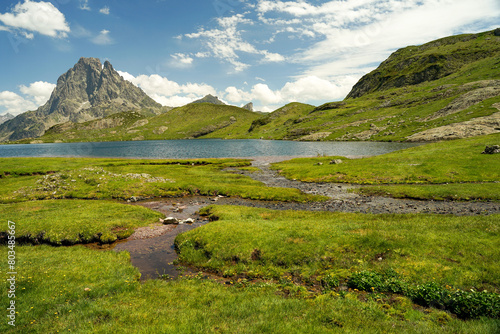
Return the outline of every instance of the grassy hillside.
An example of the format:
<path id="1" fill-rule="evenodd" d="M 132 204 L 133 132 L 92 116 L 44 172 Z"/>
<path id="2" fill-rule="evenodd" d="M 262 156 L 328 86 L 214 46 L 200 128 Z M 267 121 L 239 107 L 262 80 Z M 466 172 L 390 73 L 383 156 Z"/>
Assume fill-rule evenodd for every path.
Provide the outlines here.
<path id="1" fill-rule="evenodd" d="M 136 111 L 132 111 L 113 115 L 107 118 L 79 124 L 69 123 L 56 126 L 48 130 L 45 135 L 37 139 L 37 142 L 72 142 L 95 141 L 157 140 L 166 139 L 180 139 L 197 138 L 209 135 L 222 129 L 228 134 L 235 132 L 239 133 L 244 132 L 253 121 L 261 116 L 246 109 L 225 105 L 218 105 L 207 103 L 199 103 L 197 104 L 189 104 L 185 106 L 173 109 L 152 117 Z"/>
<path id="2" fill-rule="evenodd" d="M 374 71 L 361 79 L 345 101 L 329 103 L 311 110 L 305 114 L 284 114 L 273 120 L 273 127 L 280 127 L 271 131 L 263 127 L 254 127 L 250 133 L 241 135 L 254 138 L 314 140 L 356 140 L 401 141 L 406 140 L 410 136 L 428 129 L 454 124 L 452 128 L 441 128 L 436 136 L 417 137 L 417 140 L 427 140 L 455 138 L 498 132 L 500 125 L 500 119 L 475 121 L 480 124 L 465 124 L 465 129 L 457 129 L 456 124 L 491 115 L 499 112 L 500 102 L 500 37 L 491 32 L 485 32 L 480 34 L 449 37 L 420 46 L 412 46 L 397 51 Z"/>

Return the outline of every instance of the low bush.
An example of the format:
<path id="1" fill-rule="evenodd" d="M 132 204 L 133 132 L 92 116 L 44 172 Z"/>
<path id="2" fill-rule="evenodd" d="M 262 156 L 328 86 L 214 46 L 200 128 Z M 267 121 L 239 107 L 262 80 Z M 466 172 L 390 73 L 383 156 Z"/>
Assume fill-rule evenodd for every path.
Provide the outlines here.
<path id="1" fill-rule="evenodd" d="M 484 291 L 476 291 L 472 289 L 468 291 L 453 288 L 449 286 L 444 287 L 435 282 L 412 286 L 400 279 L 397 274 L 393 275 L 369 271 L 364 271 L 353 274 L 348 281 L 348 286 L 353 289 L 372 292 L 386 292 L 399 293 L 407 296 L 414 302 L 422 306 L 443 309 L 455 314 L 460 318 L 467 319 L 483 317 L 500 318 L 500 294 Z"/>

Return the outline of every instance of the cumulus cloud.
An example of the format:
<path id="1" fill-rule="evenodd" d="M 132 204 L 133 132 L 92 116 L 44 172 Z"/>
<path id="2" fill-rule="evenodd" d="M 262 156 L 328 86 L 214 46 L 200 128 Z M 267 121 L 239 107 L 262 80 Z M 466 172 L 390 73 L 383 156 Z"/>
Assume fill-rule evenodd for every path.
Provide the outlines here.
<path id="1" fill-rule="evenodd" d="M 8 91 L 4 91 L 0 92 L 0 110 L 16 115 L 30 110 L 34 110 L 45 103 L 49 99 L 52 92 L 56 85 L 47 82 L 39 81 L 26 86 L 24 85 L 19 86 L 19 90 L 25 96 L 22 96 L 14 92 Z"/>
<path id="2" fill-rule="evenodd" d="M 308 101 L 319 101 L 324 100 L 331 101 L 340 99 L 347 94 L 345 83 L 336 83 L 314 76 L 309 76 L 296 79 L 298 80 L 285 83 L 281 89 L 273 90 L 266 84 L 262 83 L 255 84 L 249 91 L 242 90 L 232 86 L 226 88 L 224 98 L 233 103 L 238 103 L 252 101 L 262 106 L 285 104 L 290 102 L 297 101 L 303 102 Z"/>
<path id="3" fill-rule="evenodd" d="M 208 51 L 196 54 L 205 57 L 209 55 L 216 58 L 227 62 L 232 65 L 234 72 L 240 72 L 251 66 L 241 60 L 240 54 L 254 54 L 264 56 L 263 61 L 268 62 L 280 62 L 286 60 L 282 55 L 264 50 L 257 49 L 254 45 L 245 40 L 242 34 L 242 30 L 238 29 L 238 25 L 254 25 L 253 21 L 245 17 L 245 14 L 237 14 L 230 17 L 225 17 L 217 18 L 218 28 L 207 30 L 201 28 L 197 32 L 184 35 L 187 38 L 200 40 Z"/>
<path id="4" fill-rule="evenodd" d="M 10 113 L 14 115 L 17 115 L 21 113 L 26 111 L 35 109 L 36 105 L 31 101 L 28 100 L 13 92 L 9 91 L 2 91 L 0 94 L 0 107 L 4 108 L 5 113 Z"/>
<path id="5" fill-rule="evenodd" d="M 100 45 L 109 45 L 114 43 L 114 41 L 110 36 L 110 31 L 105 29 L 102 29 L 99 34 L 90 40 L 95 44 Z"/>
<path id="6" fill-rule="evenodd" d="M 19 2 L 9 13 L 0 14 L 0 21 L 6 26 L 2 30 L 13 30 L 18 32 L 30 40 L 34 38 L 33 31 L 39 34 L 56 38 L 65 38 L 71 30 L 64 15 L 53 5 L 49 2 L 35 2 L 27 0 L 23 3 Z"/>
<path id="7" fill-rule="evenodd" d="M 99 10 L 99 11 L 101 14 L 108 15 L 110 14 L 110 8 L 107 6 L 104 7 Z"/>
<path id="8" fill-rule="evenodd" d="M 162 105 L 175 107 L 184 105 L 209 94 L 217 95 L 216 91 L 212 86 L 202 83 L 201 84 L 193 83 L 180 84 L 167 78 L 161 76 L 157 74 L 149 75 L 140 75 L 136 77 L 126 72 L 118 71 L 119 74 L 125 79 L 131 82 L 142 89 L 147 94 L 156 101 Z"/>
<path id="9" fill-rule="evenodd" d="M 20 91 L 34 101 L 37 106 L 43 105 L 46 101 L 47 102 L 56 86 L 57 85 L 42 81 L 38 81 L 33 83 L 28 86 L 23 85 L 19 86 Z"/>
<path id="10" fill-rule="evenodd" d="M 302 73 L 295 74 L 298 78 L 317 77 L 335 83 L 340 91 L 347 91 L 363 75 L 372 70 L 398 48 L 422 43 L 461 32 L 478 32 L 494 26 L 500 16 L 500 3 L 496 0 L 376 0 L 328 1 L 321 3 L 310 1 L 281 1 L 259 0 L 254 8 L 260 21 L 264 26 L 274 28 L 275 33 L 268 41 L 273 44 L 276 34 L 284 34 L 291 38 L 301 38 L 309 41 L 309 45 L 293 55 L 288 60 L 303 67 Z"/>
<path id="11" fill-rule="evenodd" d="M 167 106 L 181 106 L 201 98 L 207 94 L 216 95 L 230 103 L 237 105 L 252 102 L 262 111 L 268 111 L 276 109 L 281 104 L 297 101 L 303 102 L 308 101 L 319 101 L 324 100 L 331 101 L 340 99 L 347 94 L 345 81 L 336 83 L 313 76 L 303 77 L 296 80 L 285 83 L 281 89 L 273 90 L 266 84 L 262 83 L 258 83 L 247 89 L 242 89 L 232 86 L 227 87 L 224 91 L 219 92 L 212 86 L 205 84 L 194 83 L 180 84 L 157 74 L 149 75 L 140 75 L 136 77 L 126 72 L 117 71 L 123 78 L 131 82 L 142 89 L 157 102 Z"/>

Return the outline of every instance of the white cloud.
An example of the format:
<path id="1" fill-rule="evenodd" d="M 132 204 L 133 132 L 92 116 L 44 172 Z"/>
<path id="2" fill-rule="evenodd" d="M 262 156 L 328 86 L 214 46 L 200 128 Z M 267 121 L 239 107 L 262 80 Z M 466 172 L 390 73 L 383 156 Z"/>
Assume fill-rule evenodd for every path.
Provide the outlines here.
<path id="1" fill-rule="evenodd" d="M 99 10 L 99 11 L 101 14 L 108 15 L 110 14 L 110 8 L 107 6 L 104 7 Z"/>
<path id="2" fill-rule="evenodd" d="M 299 38 L 310 43 L 292 56 L 287 57 L 287 62 L 302 65 L 303 71 L 294 75 L 298 85 L 301 78 L 316 77 L 335 84 L 336 88 L 328 87 L 337 92 L 348 92 L 352 86 L 360 77 L 373 69 L 397 49 L 410 45 L 421 44 L 439 38 L 463 32 L 478 32 L 497 26 L 500 18 L 500 2 L 496 0 L 372 0 L 328 1 L 321 3 L 301 0 L 293 1 L 281 1 L 259 0 L 255 8 L 259 21 L 263 26 L 274 30 L 273 36 L 266 42 L 274 43 L 278 34 L 288 35 L 290 39 Z M 282 96 L 289 96 L 293 90 L 286 92 L 281 90 Z M 301 102 L 309 94 L 302 94 Z M 289 90 L 294 86 L 287 83 Z M 319 92 L 314 96 L 321 96 Z"/>
<path id="3" fill-rule="evenodd" d="M 282 62 L 286 60 L 287 59 L 283 56 L 277 53 L 272 53 L 267 51 L 263 51 L 262 53 L 265 57 L 263 61 L 268 62 Z"/>
<path id="4" fill-rule="evenodd" d="M 110 31 L 105 29 L 100 31 L 99 35 L 98 35 L 91 39 L 91 40 L 94 44 L 103 45 L 109 45 L 114 43 L 114 41 L 110 36 Z"/>
<path id="5" fill-rule="evenodd" d="M 30 110 L 34 110 L 38 107 L 46 103 L 56 85 L 46 82 L 38 81 L 27 86 L 23 85 L 19 86 L 19 90 L 24 96 L 18 94 L 10 91 L 4 91 L 0 92 L 0 109 L 2 109 L 6 112 L 16 115 Z"/>
<path id="6" fill-rule="evenodd" d="M 250 65 L 245 63 L 240 60 L 240 53 L 261 55 L 264 56 L 263 61 L 268 62 L 275 62 L 284 61 L 285 59 L 282 55 L 275 53 L 271 53 L 266 50 L 260 50 L 250 43 L 245 40 L 242 35 L 243 31 L 238 29 L 238 25 L 252 25 L 255 23 L 251 20 L 246 18 L 244 14 L 237 14 L 230 17 L 216 18 L 220 29 L 216 29 L 206 30 L 202 28 L 197 31 L 199 32 L 183 35 L 191 39 L 199 39 L 209 51 L 197 54 L 197 56 L 205 57 L 209 55 L 227 62 L 232 65 L 234 72 L 240 72 L 248 68 Z"/>
<path id="7" fill-rule="evenodd" d="M 203 97 L 208 94 L 221 96 L 220 98 L 236 105 L 243 103 L 253 102 L 258 108 L 258 110 L 268 111 L 273 110 L 282 105 L 290 102 L 297 101 L 303 102 L 308 101 L 317 101 L 324 100 L 331 101 L 341 99 L 347 92 L 343 87 L 343 81 L 339 84 L 313 76 L 301 78 L 294 81 L 288 82 L 279 90 L 273 90 L 266 84 L 262 83 L 258 83 L 247 90 L 239 89 L 233 86 L 229 86 L 222 92 L 218 92 L 211 85 L 194 83 L 181 84 L 156 74 L 150 75 L 140 75 L 136 77 L 126 72 L 117 71 L 123 78 L 133 83 L 145 91 L 149 96 L 162 105 L 173 106 L 181 106 Z"/>
<path id="8" fill-rule="evenodd" d="M 33 83 L 28 86 L 23 85 L 19 86 L 20 91 L 34 101 L 37 106 L 43 105 L 46 101 L 47 102 L 56 86 L 57 85 L 42 81 L 38 81 Z"/>
<path id="9" fill-rule="evenodd" d="M 190 56 L 185 54 L 179 53 L 177 53 L 170 56 L 173 58 L 171 65 L 175 67 L 182 68 L 188 67 L 192 65 L 194 59 Z"/>
<path id="10" fill-rule="evenodd" d="M 175 107 L 184 105 L 209 94 L 217 95 L 216 91 L 212 86 L 205 84 L 192 83 L 182 84 L 175 82 L 156 74 L 150 75 L 140 75 L 136 77 L 126 72 L 118 71 L 119 74 L 125 79 L 131 82 L 142 89 L 147 94 L 156 101 L 162 105 Z"/>
<path id="11" fill-rule="evenodd" d="M 90 11 L 91 9 L 88 4 L 88 0 L 80 0 L 80 4 L 79 8 L 82 10 Z"/>
<path id="12" fill-rule="evenodd" d="M 379 15 L 378 20 L 364 24 L 364 20 L 354 27 L 341 28 L 335 23 L 323 21 L 317 21 L 312 28 L 318 33 L 322 32 L 325 38 L 297 56 L 299 62 L 312 64 L 305 74 L 309 75 L 321 75 L 327 78 L 340 75 L 354 75 L 358 77 L 374 68 L 374 64 L 378 64 L 384 60 L 396 49 L 410 45 L 421 44 L 435 39 L 453 34 L 462 27 L 466 26 L 478 21 L 500 16 L 500 6 L 493 0 L 478 0 L 474 2 L 466 0 L 438 0 L 428 1 L 393 1 L 395 5 L 390 11 Z M 379 11 L 388 10 L 387 6 L 371 1 L 380 6 Z"/>
<path id="13" fill-rule="evenodd" d="M 253 98 L 252 97 L 251 93 L 246 92 L 242 90 L 236 88 L 236 87 L 231 86 L 226 88 L 225 93 L 225 99 L 232 102 L 239 103 L 245 101 L 249 101 Z"/>
<path id="14" fill-rule="evenodd" d="M 205 58 L 210 57 L 210 53 L 206 52 L 197 52 L 195 55 L 195 57 L 200 58 Z"/>
<path id="15" fill-rule="evenodd" d="M 261 83 L 254 85 L 251 91 L 251 96 L 255 99 L 261 101 L 261 103 L 265 105 L 268 104 L 277 104 L 282 102 L 283 100 L 282 96 L 280 91 L 274 91 L 269 88 L 267 84 L 264 84 Z"/>
<path id="16" fill-rule="evenodd" d="M 33 110 L 37 107 L 33 102 L 28 100 L 13 92 L 7 91 L 2 91 L 0 94 L 0 106 L 4 109 L 6 113 L 10 113 L 14 115 L 17 115 L 21 113 L 25 112 L 29 110 Z"/>
<path id="17" fill-rule="evenodd" d="M 0 14 L 0 21 L 8 28 L 18 31 L 27 38 L 31 40 L 34 36 L 33 33 L 28 33 L 27 31 L 40 33 L 40 34 L 56 38 L 65 38 L 70 31 L 70 27 L 66 21 L 65 16 L 53 5 L 49 2 L 35 2 L 27 0 L 23 3 L 19 2 L 12 10 L 10 13 Z"/>
<path id="18" fill-rule="evenodd" d="M 298 79 L 294 81 L 285 83 L 281 89 L 277 90 L 273 90 L 266 84 L 260 83 L 256 84 L 248 91 L 242 90 L 232 86 L 226 88 L 224 98 L 233 103 L 239 103 L 252 101 L 258 105 L 267 106 L 283 104 L 296 101 L 302 102 L 313 101 L 331 101 L 340 99 L 348 93 L 347 85 L 343 82 L 336 83 L 314 76 L 306 76 Z"/>

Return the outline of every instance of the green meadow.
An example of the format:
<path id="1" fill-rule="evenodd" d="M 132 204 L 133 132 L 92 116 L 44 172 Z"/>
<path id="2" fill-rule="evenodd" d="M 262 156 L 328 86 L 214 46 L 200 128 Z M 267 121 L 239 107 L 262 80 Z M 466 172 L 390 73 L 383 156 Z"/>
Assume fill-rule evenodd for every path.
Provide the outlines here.
<path id="1" fill-rule="evenodd" d="M 212 196 L 217 195 L 232 196 L 260 200 L 296 201 L 301 202 L 324 200 L 323 197 L 304 194 L 295 189 L 269 188 L 263 184 L 248 177 L 224 171 L 224 168 L 250 166 L 249 160 L 224 159 L 170 160 L 108 159 L 76 158 L 1 158 L 0 163 L 0 185 L 3 190 L 0 196 L 0 203 L 6 203 L 30 200 L 61 199 L 91 199 L 100 200 L 109 199 L 120 200 L 141 199 L 157 197 L 175 197 L 189 195 L 201 195 Z"/>
<path id="2" fill-rule="evenodd" d="M 500 142 L 500 134 L 493 134 L 465 139 L 437 142 L 368 158 L 358 159 L 349 159 L 337 157 L 299 158 L 273 164 L 272 168 L 289 179 L 295 179 L 307 182 L 327 182 L 350 183 L 376 186 L 364 187 L 357 191 L 366 194 L 392 196 L 402 198 L 468 200 L 474 199 L 485 200 L 500 200 L 500 155 L 481 154 L 487 145 L 492 145 Z M 328 164 L 334 159 L 342 159 L 342 164 Z"/>
<path id="3" fill-rule="evenodd" d="M 9 252 L 14 248 L 16 260 L 15 327 L 8 324 L 6 306 L 0 332 L 9 333 L 283 333 L 495 333 L 500 330 L 500 237 L 500 215 L 462 217 L 422 214 L 394 214 L 378 215 L 353 213 L 285 211 L 232 206 L 211 206 L 201 210 L 212 222 L 178 236 L 175 242 L 180 264 L 199 274 L 140 282 L 140 272 L 131 265 L 129 253 L 87 248 L 80 244 L 96 243 L 105 244 L 126 238 L 137 228 L 157 223 L 160 213 L 126 202 L 154 198 L 199 195 L 220 195 L 262 200 L 307 202 L 324 201 L 324 197 L 304 194 L 295 189 L 271 188 L 246 176 L 232 173 L 225 168 L 258 172 L 247 160 L 225 159 L 171 160 L 60 158 L 0 158 L 0 238 L 4 245 L 0 246 L 0 272 L 7 278 Z M 409 191 L 426 190 L 421 197 L 448 198 L 436 190 L 448 187 L 461 198 L 497 199 L 498 156 L 480 155 L 485 146 L 499 140 L 498 135 L 431 144 L 367 159 L 347 160 L 337 165 L 328 165 L 331 158 L 297 159 L 274 165 L 287 177 L 310 181 L 346 182 L 368 184 L 362 191 L 384 194 L 393 190 L 393 196 L 414 197 Z M 16 247 L 8 248 L 8 221 L 16 222 Z M 0 294 L 0 304 L 9 306 L 9 282 L 4 280 L 4 293 Z"/>
<path id="4" fill-rule="evenodd" d="M 130 264 L 128 253 L 90 249 L 80 245 L 65 247 L 16 245 L 16 327 L 10 326 L 5 319 L 0 324 L 1 333 L 45 333 L 49 332 L 100 333 L 339 333 L 496 333 L 500 327 L 498 312 L 498 289 L 498 240 L 499 218 L 494 216 L 486 219 L 426 216 L 369 215 L 329 213 L 282 212 L 258 209 L 214 206 L 204 211 L 216 221 L 181 236 L 177 240 L 182 262 L 195 264 L 198 268 L 225 273 L 218 280 L 206 279 L 203 274 L 183 276 L 175 280 L 151 280 L 141 284 L 139 271 Z M 444 290 L 446 294 L 465 295 L 468 304 L 458 310 L 481 307 L 491 313 L 463 320 L 450 310 L 423 304 L 418 298 L 424 298 L 429 287 L 433 288 L 431 296 Z M 405 290 L 395 293 L 383 288 L 382 281 L 372 281 L 377 273 L 392 273 L 391 287 L 406 286 Z M 1 305 L 8 305 L 7 292 L 0 295 Z M 7 261 L 0 261 L 2 274 L 8 272 Z M 1 258 L 7 258 L 8 246 L 1 246 Z M 115 215 L 117 220 L 129 217 L 130 211 Z M 15 221 L 26 214 L 11 212 Z M 487 292 L 471 293 L 469 289 L 488 289 Z M 367 289 L 362 288 L 365 281 L 372 285 Z M 236 265 L 238 272 L 231 272 Z"/>

